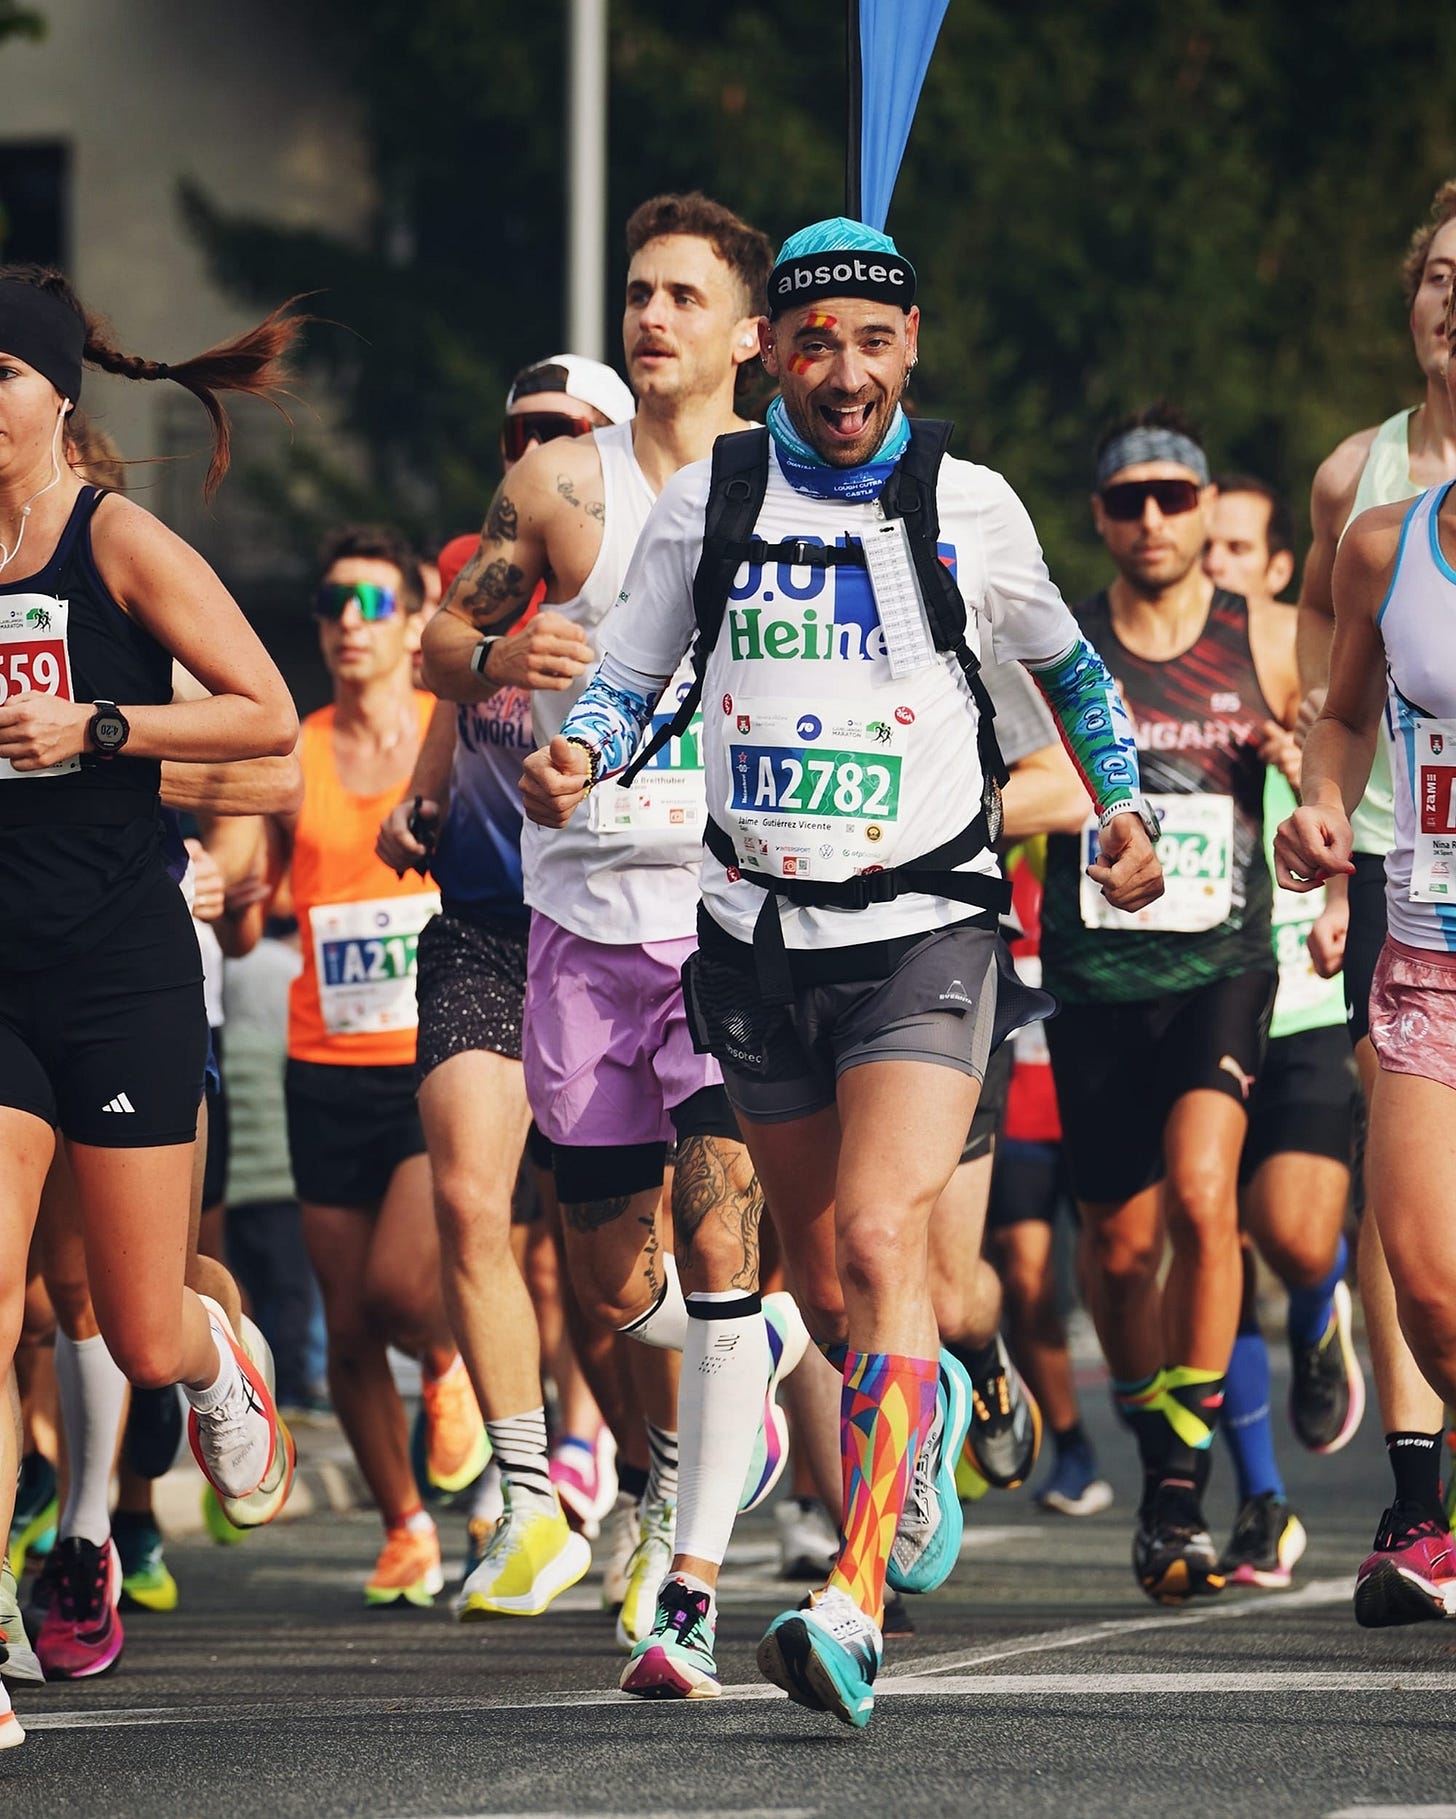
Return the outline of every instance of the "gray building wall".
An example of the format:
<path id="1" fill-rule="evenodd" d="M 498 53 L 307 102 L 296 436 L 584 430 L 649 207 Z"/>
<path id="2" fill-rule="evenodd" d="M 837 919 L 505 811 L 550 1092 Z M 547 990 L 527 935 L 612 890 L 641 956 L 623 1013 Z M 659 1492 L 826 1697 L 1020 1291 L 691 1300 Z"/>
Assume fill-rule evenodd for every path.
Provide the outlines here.
<path id="1" fill-rule="evenodd" d="M 183 224 L 176 199 L 179 179 L 195 181 L 218 207 L 350 235 L 365 233 L 374 202 L 358 111 L 285 0 L 32 0 L 49 27 L 44 41 L 8 40 L 0 51 L 0 146 L 61 140 L 70 152 L 68 270 L 87 305 L 111 318 L 121 346 L 144 357 L 176 362 L 249 325 L 256 313 L 220 293 Z M 200 507 L 201 461 L 132 470 L 139 498 L 202 548 L 235 587 L 265 580 L 272 571 L 266 531 L 236 486 L 225 486 L 211 511 Z M 82 403 L 131 458 L 206 447 L 204 412 L 174 386 L 128 382 L 88 371 Z M 245 401 L 236 409 L 238 461 L 264 458 L 281 447 L 289 430 L 273 412 Z M 330 401 L 311 395 L 295 414 L 299 435 L 327 434 Z"/>

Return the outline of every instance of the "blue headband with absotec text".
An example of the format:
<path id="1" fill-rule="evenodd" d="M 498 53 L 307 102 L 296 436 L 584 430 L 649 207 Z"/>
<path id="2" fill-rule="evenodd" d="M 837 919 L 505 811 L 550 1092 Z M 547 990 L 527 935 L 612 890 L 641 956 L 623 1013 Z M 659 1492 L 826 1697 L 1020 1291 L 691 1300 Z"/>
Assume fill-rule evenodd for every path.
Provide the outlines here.
<path id="1" fill-rule="evenodd" d="M 767 285 L 768 314 L 773 319 L 787 310 L 828 297 L 857 297 L 890 304 L 908 311 L 915 301 L 916 269 L 898 250 L 892 238 L 864 224 L 840 217 L 815 223 L 790 236 L 780 250 Z"/>

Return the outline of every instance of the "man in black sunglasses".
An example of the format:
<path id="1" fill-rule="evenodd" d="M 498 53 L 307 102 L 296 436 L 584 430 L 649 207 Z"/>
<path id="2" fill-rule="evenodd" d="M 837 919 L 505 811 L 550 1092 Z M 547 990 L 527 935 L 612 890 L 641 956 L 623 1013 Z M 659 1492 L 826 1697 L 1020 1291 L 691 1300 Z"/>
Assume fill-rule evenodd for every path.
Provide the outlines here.
<path id="1" fill-rule="evenodd" d="M 1168 890 L 1136 918 L 1108 908 L 1084 876 L 1096 838 L 1055 835 L 1049 843 L 1042 941 L 1044 980 L 1063 1005 L 1047 1030 L 1067 1149 L 1082 1215 L 1089 1299 L 1122 1414 L 1136 1435 L 1146 1478 L 1134 1543 L 1134 1571 L 1147 1594 L 1165 1604 L 1221 1589 L 1224 1581 L 1201 1505 L 1240 1305 L 1237 1180 L 1250 1092 L 1260 1068 L 1275 982 L 1270 926 L 1272 883 L 1262 852 L 1262 808 L 1270 721 L 1292 727 L 1299 701 L 1288 613 L 1216 588 L 1200 566 L 1211 492 L 1205 452 L 1178 413 L 1162 405 L 1120 421 L 1099 441 L 1095 463 L 1094 521 L 1118 573 L 1109 587 L 1076 609 L 1083 632 L 1114 674 L 1134 720 L 1145 789 L 1163 824 L 1159 848 Z M 1158 1288 L 1165 1232 L 1174 1254 L 1166 1289 Z"/>

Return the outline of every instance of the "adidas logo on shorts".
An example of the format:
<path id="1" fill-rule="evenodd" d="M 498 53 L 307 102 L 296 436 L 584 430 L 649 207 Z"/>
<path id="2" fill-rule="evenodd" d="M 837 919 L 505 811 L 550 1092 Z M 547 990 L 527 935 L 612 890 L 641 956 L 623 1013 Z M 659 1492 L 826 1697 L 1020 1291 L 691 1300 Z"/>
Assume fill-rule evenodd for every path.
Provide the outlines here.
<path id="1" fill-rule="evenodd" d="M 135 1114 L 135 1107 L 124 1092 L 117 1095 L 102 1107 L 104 1112 Z"/>

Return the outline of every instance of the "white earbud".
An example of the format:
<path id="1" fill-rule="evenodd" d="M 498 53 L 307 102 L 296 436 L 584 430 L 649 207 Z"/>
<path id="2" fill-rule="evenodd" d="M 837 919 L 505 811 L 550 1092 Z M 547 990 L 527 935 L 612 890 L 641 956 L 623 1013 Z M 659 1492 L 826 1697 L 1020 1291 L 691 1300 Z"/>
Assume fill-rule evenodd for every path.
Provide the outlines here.
<path id="1" fill-rule="evenodd" d="M 741 345 L 745 348 L 754 348 L 757 344 L 757 337 L 745 336 L 742 341 Z"/>

